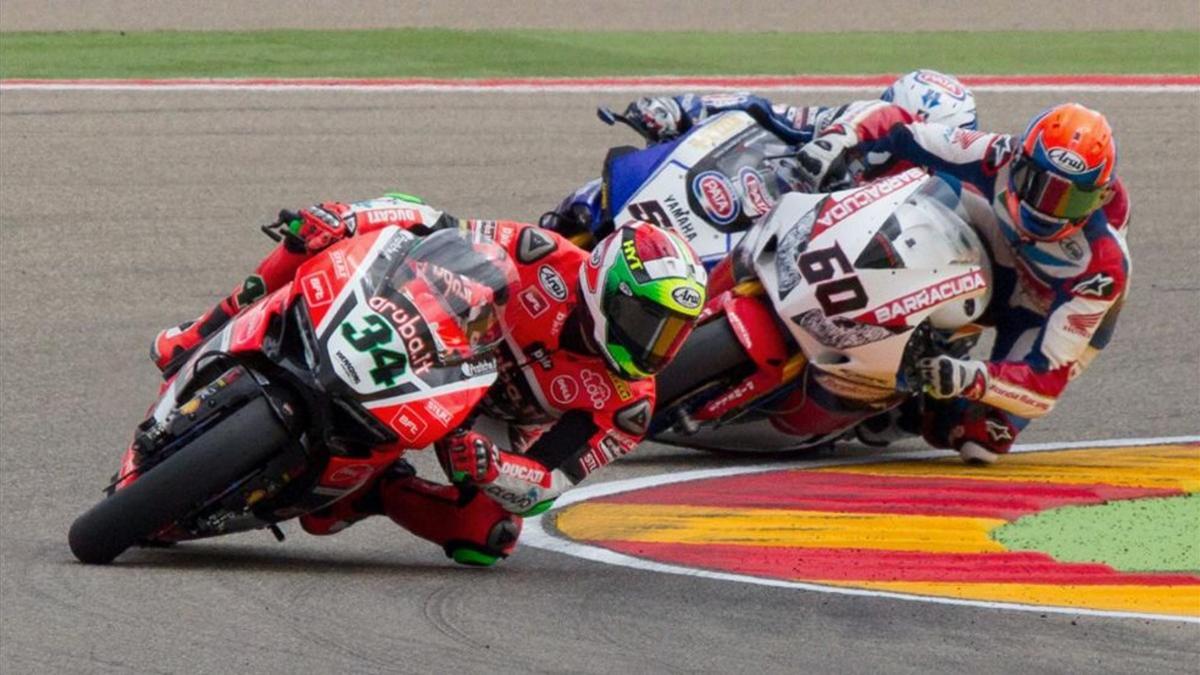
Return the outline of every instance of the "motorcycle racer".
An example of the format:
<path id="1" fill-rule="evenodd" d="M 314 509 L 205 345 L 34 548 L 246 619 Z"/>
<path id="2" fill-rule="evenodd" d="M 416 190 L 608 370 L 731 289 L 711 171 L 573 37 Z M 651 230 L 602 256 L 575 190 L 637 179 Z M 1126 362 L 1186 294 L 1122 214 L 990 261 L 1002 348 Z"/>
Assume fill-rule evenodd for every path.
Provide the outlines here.
<path id="1" fill-rule="evenodd" d="M 920 363 L 920 375 L 926 395 L 935 402 L 918 421 L 927 440 L 936 447 L 955 448 L 967 460 L 991 462 L 1006 451 L 1030 420 L 1048 414 L 1069 382 L 1078 376 L 1110 339 L 1127 289 L 1131 260 L 1123 237 L 1130 203 L 1116 172 L 1117 151 L 1111 128 L 1103 115 L 1077 104 L 1063 104 L 1036 115 L 1021 137 L 923 123 L 894 123 L 884 128 L 851 129 L 837 124 L 799 153 L 802 170 L 814 186 L 826 185 L 831 175 L 843 170 L 847 153 L 886 152 L 962 183 L 958 198 L 992 251 L 996 289 L 989 312 L 997 334 L 989 361 L 943 356 Z M 910 413 L 907 424 L 911 430 L 917 424 Z"/>
<path id="2" fill-rule="evenodd" d="M 463 430 L 436 444 L 438 458 L 453 484 L 445 485 L 421 479 L 403 459 L 373 481 L 325 509 L 300 517 L 306 532 L 330 535 L 370 515 L 384 514 L 409 531 L 442 546 L 448 556 L 463 564 L 490 565 L 514 550 L 523 517 L 547 510 L 557 495 L 635 447 L 646 431 L 654 405 L 654 381 L 650 376 L 669 362 L 691 331 L 705 301 L 705 271 L 681 237 L 644 223 L 632 223 L 602 241 L 590 255 L 551 231 L 512 221 L 460 220 L 407 195 L 396 194 L 357 203 L 325 202 L 296 212 L 284 211 L 269 229 L 283 240 L 233 293 L 196 320 L 159 333 L 151 352 L 155 363 L 169 375 L 202 340 L 261 296 L 289 282 L 301 263 L 341 239 L 393 225 L 421 234 L 453 226 L 469 231 L 475 241 L 499 245 L 515 263 L 519 278 L 515 301 L 506 302 L 498 320 L 505 336 L 498 355 L 498 376 L 479 412 L 508 426 L 508 438 L 499 444 L 478 430 Z"/>
<path id="3" fill-rule="evenodd" d="M 701 95 L 690 93 L 674 96 L 638 98 L 627 106 L 623 117 L 652 144 L 670 141 L 716 115 L 732 111 L 745 111 L 762 126 L 790 145 L 797 147 L 809 142 L 837 123 L 856 129 L 863 125 L 887 125 L 895 121 L 930 121 L 970 129 L 978 128 L 974 95 L 954 77 L 931 70 L 917 70 L 901 76 L 884 91 L 879 99 L 857 101 L 837 106 L 815 106 L 801 107 L 771 103 L 768 99 L 745 92 Z M 601 180 L 596 178 L 572 192 L 552 211 L 542 217 L 542 226 L 568 235 L 586 230 L 601 217 Z M 884 152 L 859 159 L 854 168 L 858 178 L 866 180 L 899 173 L 913 165 L 895 160 Z M 798 172 L 789 170 L 777 172 L 779 191 L 811 191 L 811 186 L 790 177 Z"/>
<path id="4" fill-rule="evenodd" d="M 772 103 L 769 99 L 745 92 L 700 95 L 689 93 L 671 97 L 643 97 L 630 103 L 625 112 L 626 118 L 638 124 L 652 142 L 670 140 L 714 115 L 735 110 L 747 112 L 761 124 L 789 143 L 798 145 L 809 142 L 835 123 L 847 124 L 873 111 L 895 105 L 912 117 L 911 121 L 934 122 L 967 129 L 977 129 L 976 103 L 973 94 L 955 77 L 932 70 L 922 69 L 905 74 L 892 83 L 877 100 L 860 100 L 837 106 L 812 106 L 802 107 Z"/>

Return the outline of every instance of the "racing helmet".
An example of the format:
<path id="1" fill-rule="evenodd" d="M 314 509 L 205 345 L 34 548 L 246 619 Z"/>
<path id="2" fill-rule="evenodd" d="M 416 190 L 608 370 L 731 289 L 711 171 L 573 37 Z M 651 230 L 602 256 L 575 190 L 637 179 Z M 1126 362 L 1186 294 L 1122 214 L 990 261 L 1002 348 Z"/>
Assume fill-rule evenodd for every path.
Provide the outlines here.
<path id="1" fill-rule="evenodd" d="M 583 264 L 580 275 L 581 290 L 590 320 L 593 342 L 614 372 L 625 379 L 640 379 L 650 376 L 668 364 L 689 336 L 705 303 L 707 275 L 704 268 L 689 245 L 677 234 L 643 222 L 634 222 L 621 227 L 601 241 Z"/>
<path id="2" fill-rule="evenodd" d="M 914 115 L 918 121 L 938 123 L 948 126 L 974 130 L 978 128 L 974 95 L 956 78 L 933 70 L 922 69 L 911 72 L 900 77 L 882 93 L 881 99 L 896 104 Z"/>
<path id="3" fill-rule="evenodd" d="M 1019 152 L 1011 164 L 1006 202 L 1012 219 L 1022 237 L 1038 241 L 1056 241 L 1071 235 L 1083 226 L 1095 211 L 1102 207 L 1110 195 L 1118 152 L 1111 128 L 1102 114 L 1078 104 L 1070 103 L 1050 108 L 1033 119 L 1023 136 Z"/>

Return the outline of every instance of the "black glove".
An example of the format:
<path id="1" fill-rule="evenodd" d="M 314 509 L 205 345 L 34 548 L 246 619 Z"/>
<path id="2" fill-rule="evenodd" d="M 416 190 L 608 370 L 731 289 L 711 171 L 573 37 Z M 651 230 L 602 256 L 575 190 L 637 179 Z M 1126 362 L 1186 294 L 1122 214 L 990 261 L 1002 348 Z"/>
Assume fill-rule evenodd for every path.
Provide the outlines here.
<path id="1" fill-rule="evenodd" d="M 827 192 L 849 187 L 851 183 L 847 162 L 847 152 L 858 143 L 857 135 L 853 131 L 837 126 L 802 147 L 797 154 L 799 164 L 798 173 L 806 189 L 811 192 Z"/>

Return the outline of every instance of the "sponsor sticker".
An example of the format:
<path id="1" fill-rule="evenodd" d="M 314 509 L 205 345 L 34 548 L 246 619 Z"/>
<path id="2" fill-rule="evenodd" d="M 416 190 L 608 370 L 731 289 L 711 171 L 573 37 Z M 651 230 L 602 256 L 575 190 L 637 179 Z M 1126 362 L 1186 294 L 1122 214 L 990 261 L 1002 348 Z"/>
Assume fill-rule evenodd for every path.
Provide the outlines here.
<path id="1" fill-rule="evenodd" d="M 690 148 L 701 151 L 706 152 L 724 142 L 743 129 L 754 123 L 746 114 L 729 114 L 716 116 L 705 122 L 687 136 L 686 144 Z"/>
<path id="2" fill-rule="evenodd" d="M 539 485 L 543 487 L 549 487 L 548 473 L 545 470 L 530 466 L 518 463 L 515 461 L 507 461 L 501 464 L 500 471 L 501 475 L 508 476 L 525 482 Z"/>
<path id="3" fill-rule="evenodd" d="M 1115 280 L 1109 275 L 1102 273 L 1096 273 L 1096 274 L 1075 285 L 1071 290 L 1075 295 L 1102 298 L 1108 297 L 1112 292 L 1115 285 Z"/>
<path id="4" fill-rule="evenodd" d="M 486 493 L 494 497 L 500 501 L 506 503 L 523 510 L 532 508 L 536 503 L 534 497 L 527 494 L 520 494 L 509 491 L 500 485 L 492 484 L 485 489 Z"/>
<path id="5" fill-rule="evenodd" d="M 823 231 L 852 216 L 860 210 L 922 178 L 926 175 L 923 169 L 913 168 L 902 173 L 866 185 L 844 197 L 841 201 L 827 203 L 821 214 L 815 222 L 819 231 Z"/>
<path id="6" fill-rule="evenodd" d="M 506 247 L 510 245 L 516 233 L 516 228 L 510 224 L 498 223 L 496 226 L 496 240 L 499 245 L 503 247 Z"/>
<path id="7" fill-rule="evenodd" d="M 561 302 L 566 300 L 568 293 L 567 285 L 558 271 L 549 265 L 541 265 L 538 270 L 538 278 L 541 286 L 551 298 Z"/>
<path id="8" fill-rule="evenodd" d="M 425 409 L 432 417 L 436 419 L 444 426 L 448 426 L 452 420 L 452 413 L 435 399 L 431 398 L 425 402 Z"/>
<path id="9" fill-rule="evenodd" d="M 733 388 L 729 391 L 705 406 L 706 412 L 721 413 L 732 404 L 738 403 L 753 393 L 755 389 L 755 382 L 751 379 Z"/>
<path id="10" fill-rule="evenodd" d="M 627 382 L 621 378 L 615 375 L 610 372 L 606 371 L 610 381 L 618 396 L 621 401 L 628 401 L 632 396 L 632 392 Z"/>
<path id="11" fill-rule="evenodd" d="M 350 277 L 350 268 L 344 251 L 339 250 L 330 253 L 330 258 L 334 272 L 335 277 L 341 281 Z"/>
<path id="12" fill-rule="evenodd" d="M 699 292 L 690 286 L 680 286 L 673 290 L 671 295 L 675 302 L 684 308 L 693 310 L 699 308 L 701 303 L 701 296 Z"/>
<path id="13" fill-rule="evenodd" d="M 427 340 L 421 315 L 410 312 L 389 299 L 381 296 L 373 296 L 368 299 L 368 306 L 374 311 L 390 320 L 400 337 L 408 355 L 409 367 L 416 376 L 426 375 L 435 365 L 434 353 Z"/>
<path id="14" fill-rule="evenodd" d="M 568 375 L 560 375 L 551 380 L 549 389 L 551 400 L 559 405 L 566 406 L 571 404 L 577 398 L 579 391 L 579 386 L 575 379 Z"/>
<path id="15" fill-rule="evenodd" d="M 740 214 L 740 202 L 736 197 L 732 186 L 728 179 L 721 173 L 716 171 L 707 171 L 696 176 L 693 180 L 692 191 L 707 216 L 714 224 L 724 225 L 732 223 Z"/>
<path id="16" fill-rule="evenodd" d="M 410 208 L 384 208 L 382 209 L 373 209 L 358 215 L 357 218 L 361 219 L 365 216 L 367 223 L 372 225 L 401 223 L 408 224 L 422 224 L 423 220 L 421 214 L 418 210 Z"/>
<path id="17" fill-rule="evenodd" d="M 1074 261 L 1079 261 L 1085 256 L 1085 252 L 1081 245 L 1072 238 L 1060 240 L 1060 247 L 1067 257 Z"/>
<path id="18" fill-rule="evenodd" d="M 1104 311 L 1087 314 L 1067 314 L 1065 330 L 1069 332 L 1084 337 L 1090 337 L 1105 315 Z"/>
<path id="19" fill-rule="evenodd" d="M 590 370 L 582 370 L 580 374 L 584 387 L 594 409 L 599 410 L 603 409 L 608 400 L 612 397 L 612 392 L 603 377 L 594 371 Z"/>
<path id="20" fill-rule="evenodd" d="M 351 360 L 345 353 L 340 350 L 334 350 L 334 369 L 342 379 L 355 385 L 361 384 L 361 378 L 358 373 Z"/>
<path id="21" fill-rule="evenodd" d="M 986 281 L 979 270 L 974 270 L 897 298 L 855 319 L 859 321 L 872 321 L 877 324 L 898 323 L 902 322 L 910 315 L 949 300 L 986 288 Z"/>
<path id="22" fill-rule="evenodd" d="M 497 361 L 492 357 L 486 358 L 463 362 L 460 367 L 460 371 L 467 377 L 475 377 L 494 374 L 498 369 Z"/>
<path id="23" fill-rule="evenodd" d="M 553 360 L 550 353 L 541 342 L 530 345 L 525 350 L 526 356 L 533 362 L 537 363 L 543 370 L 548 371 L 553 370 Z"/>
<path id="24" fill-rule="evenodd" d="M 329 304 L 333 299 L 332 287 L 324 270 L 305 276 L 301 281 L 302 289 L 307 303 L 310 307 L 315 308 Z"/>
<path id="25" fill-rule="evenodd" d="M 743 167 L 738 174 L 745 198 L 753 209 L 756 216 L 763 215 L 770 211 L 774 204 L 774 200 L 767 189 L 766 185 L 758 171 L 750 167 Z"/>
<path id="26" fill-rule="evenodd" d="M 956 128 L 952 133 L 950 140 L 958 145 L 965 150 L 967 149 L 975 142 L 986 135 L 984 132 L 966 129 Z"/>
<path id="27" fill-rule="evenodd" d="M 1085 172 L 1088 169 L 1086 163 L 1080 155 L 1069 149 L 1065 148 L 1053 148 L 1048 151 L 1047 155 L 1052 164 L 1069 173 L 1078 174 Z"/>
<path id="28" fill-rule="evenodd" d="M 925 70 L 921 70 L 915 75 L 915 79 L 918 81 L 941 90 L 955 98 L 962 100 L 966 98 L 966 91 L 958 82 L 938 72 Z"/>
<path id="29" fill-rule="evenodd" d="M 537 318 L 549 308 L 549 302 L 537 288 L 530 286 L 522 290 L 518 295 L 522 305 L 531 318 Z"/>
<path id="30" fill-rule="evenodd" d="M 416 441 L 429 428 L 426 420 L 408 405 L 402 405 L 391 421 L 391 426 L 403 440 L 411 443 Z"/>

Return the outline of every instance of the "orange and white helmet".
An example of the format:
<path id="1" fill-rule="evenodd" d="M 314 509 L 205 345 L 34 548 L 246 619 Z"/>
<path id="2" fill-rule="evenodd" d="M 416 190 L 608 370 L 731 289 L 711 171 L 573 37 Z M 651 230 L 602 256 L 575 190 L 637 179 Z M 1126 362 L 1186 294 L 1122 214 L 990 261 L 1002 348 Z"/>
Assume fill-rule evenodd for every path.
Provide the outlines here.
<path id="1" fill-rule="evenodd" d="M 1102 114 L 1078 104 L 1068 103 L 1046 110 L 1033 119 L 1023 137 L 1020 152 L 1011 165 L 1007 203 L 1010 214 L 1020 233 L 1026 238 L 1039 241 L 1054 241 L 1067 237 L 1082 227 L 1096 210 L 1102 207 L 1109 196 L 1117 159 L 1117 151 L 1111 128 Z"/>

